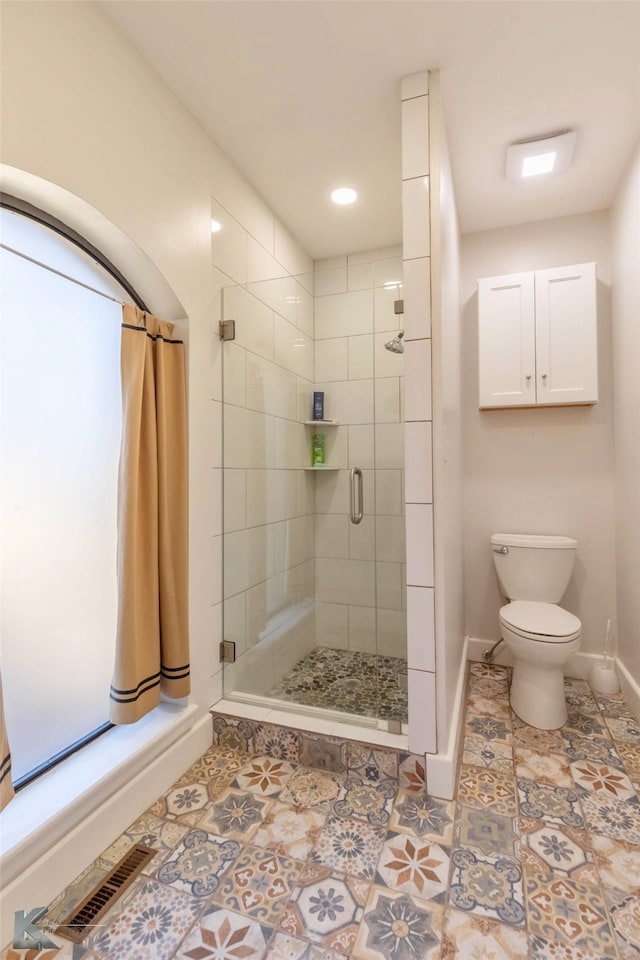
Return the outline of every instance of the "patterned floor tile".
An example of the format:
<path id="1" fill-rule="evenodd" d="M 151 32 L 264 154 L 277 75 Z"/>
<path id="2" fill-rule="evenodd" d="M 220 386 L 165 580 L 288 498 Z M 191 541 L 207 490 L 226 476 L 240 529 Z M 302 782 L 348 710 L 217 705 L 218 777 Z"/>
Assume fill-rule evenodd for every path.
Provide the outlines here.
<path id="1" fill-rule="evenodd" d="M 618 839 L 592 834 L 591 841 L 596 863 L 602 883 L 605 888 L 613 888 L 630 893 L 635 891 L 637 893 L 640 889 L 640 845 L 630 843 L 622 839 Z"/>
<path id="2" fill-rule="evenodd" d="M 470 715 L 466 721 L 464 731 L 465 737 L 474 737 L 482 739 L 486 741 L 501 741 L 507 743 L 511 743 L 512 739 L 512 730 L 510 721 L 488 716 L 480 716 Z"/>
<path id="3" fill-rule="evenodd" d="M 217 888 L 224 873 L 240 852 L 242 846 L 235 841 L 213 835 L 204 830 L 195 829 L 188 833 L 157 872 L 157 879 L 179 891 L 198 898 L 210 897 Z"/>
<path id="4" fill-rule="evenodd" d="M 305 860 L 318 839 L 327 818 L 327 813 L 317 808 L 302 808 L 276 801 L 272 802 L 269 810 L 252 840 L 253 845 L 266 848 L 280 855 L 290 857 L 301 861 Z"/>
<path id="5" fill-rule="evenodd" d="M 255 756 L 246 762 L 232 782 L 232 786 L 239 789 L 251 791 L 263 796 L 274 797 L 278 796 L 293 774 L 294 768 L 290 762 L 270 758 L 266 756 Z"/>
<path id="6" fill-rule="evenodd" d="M 284 787 L 279 797 L 280 801 L 303 807 L 311 807 L 329 810 L 330 803 L 337 800 L 344 788 L 345 774 L 335 774 L 329 771 L 320 770 L 298 766 Z"/>
<path id="7" fill-rule="evenodd" d="M 265 755 L 275 759 L 285 760 L 296 764 L 299 759 L 299 736 L 296 731 L 276 725 L 261 723 L 256 725 L 254 732 L 254 749 L 256 753 Z"/>
<path id="8" fill-rule="evenodd" d="M 622 694 L 608 696 L 601 694 L 596 694 L 595 698 L 602 715 L 607 718 L 633 719 L 633 714 L 626 702 Z"/>
<path id="9" fill-rule="evenodd" d="M 582 708 L 576 708 L 568 704 L 568 714 L 566 723 L 563 729 L 584 736 L 608 737 L 609 733 L 603 719 L 599 713 L 593 714 Z"/>
<path id="10" fill-rule="evenodd" d="M 488 679 L 501 682 L 506 685 L 510 684 L 511 670 L 512 669 L 493 664 L 488 664 L 481 662 L 471 662 L 469 669 L 469 677 L 484 680 Z"/>
<path id="11" fill-rule="evenodd" d="M 633 718 L 619 718 L 615 719 L 609 718 L 606 719 L 606 724 L 613 740 L 637 744 L 640 740 L 640 721 Z"/>
<path id="12" fill-rule="evenodd" d="M 312 868 L 303 871 L 298 884 L 282 913 L 279 925 L 280 930 L 290 935 L 312 941 L 340 954 L 350 955 L 358 928 L 362 918 L 370 886 L 369 882 L 356 878 L 337 877 L 322 869 L 318 870 Z"/>
<path id="13" fill-rule="evenodd" d="M 637 891 L 631 894 L 614 889 L 605 888 L 605 896 L 617 946 L 620 960 L 636 960 L 640 954 L 640 898 Z"/>
<path id="14" fill-rule="evenodd" d="M 131 893 L 117 905 L 117 911 L 105 928 L 86 939 L 86 946 L 91 949 L 91 957 L 101 960 L 168 960 L 175 952 L 203 908 L 203 901 L 184 895 L 177 890 L 152 880 L 131 886 Z"/>
<path id="15" fill-rule="evenodd" d="M 330 817 L 325 825 L 309 858 L 313 863 L 323 865 L 339 875 L 347 875 L 364 879 L 371 879 L 374 875 L 376 865 L 385 836 L 385 829 L 355 818 L 346 818 Z"/>
<path id="16" fill-rule="evenodd" d="M 332 772 L 339 774 L 347 772 L 347 751 L 345 741 L 319 734 L 301 733 L 299 747 L 299 762 L 304 766 Z"/>
<path id="17" fill-rule="evenodd" d="M 534 821 L 521 819 L 521 860 L 526 869 L 533 874 L 550 878 L 555 876 L 566 877 L 590 883 L 598 883 L 593 854 L 590 849 L 589 835 L 586 831 L 556 823 L 546 823 L 540 820 Z"/>
<path id="18" fill-rule="evenodd" d="M 571 770 L 576 786 L 584 791 L 598 794 L 602 796 L 609 796 L 624 800 L 635 796 L 635 790 L 630 780 L 622 770 L 602 763 L 588 760 L 582 760 L 571 763 Z"/>
<path id="19" fill-rule="evenodd" d="M 233 749 L 214 746 L 207 751 L 196 763 L 191 766 L 187 772 L 195 780 L 209 781 L 227 785 L 246 761 L 246 756 Z"/>
<path id="20" fill-rule="evenodd" d="M 228 839 L 244 843 L 249 842 L 263 821 L 273 801 L 269 799 L 250 792 L 227 788 L 217 799 L 209 804 L 203 816 L 198 822 L 198 827 Z"/>
<path id="21" fill-rule="evenodd" d="M 352 955 L 353 960 L 440 960 L 443 919 L 443 907 L 417 899 L 405 894 L 374 886 L 371 891 L 364 917 L 359 929 Z"/>
<path id="22" fill-rule="evenodd" d="M 312 943 L 284 933 L 276 932 L 264 960 L 347 960 L 346 955 L 334 951 L 321 945 Z"/>
<path id="23" fill-rule="evenodd" d="M 513 748 L 511 743 L 494 740 L 488 741 L 482 738 L 471 736 L 464 736 L 462 763 L 469 765 L 483 767 L 512 775 L 513 769 Z"/>
<path id="24" fill-rule="evenodd" d="M 565 755 L 543 754 L 518 745 L 515 745 L 514 752 L 517 778 L 530 780 L 551 786 L 573 787 L 573 781 L 567 759 Z"/>
<path id="25" fill-rule="evenodd" d="M 449 894 L 450 903 L 458 909 L 494 919 L 520 927 L 524 924 L 525 916 L 521 867 L 516 859 L 504 856 L 492 856 L 478 853 L 472 849 L 459 847 L 452 852 L 451 858 L 453 866 Z"/>
<path id="26" fill-rule="evenodd" d="M 514 747 L 521 746 L 542 754 L 547 753 L 558 755 L 564 752 L 564 744 L 562 735 L 556 730 L 542 730 L 529 726 L 514 715 L 513 726 L 513 737 Z"/>
<path id="27" fill-rule="evenodd" d="M 618 749 L 612 740 L 595 737 L 586 737 L 562 731 L 567 757 L 571 763 L 580 760 L 589 760 L 608 764 L 612 766 L 621 767 L 622 763 Z"/>
<path id="28" fill-rule="evenodd" d="M 517 781 L 520 800 L 520 813 L 529 818 L 561 823 L 570 826 L 580 827 L 584 826 L 584 820 L 582 815 L 578 793 L 573 789 L 545 785 L 526 779 Z"/>
<path id="29" fill-rule="evenodd" d="M 634 844 L 640 844 L 640 802 L 637 797 L 625 801 L 614 798 L 606 798 L 593 794 L 583 797 L 582 804 L 583 813 L 589 829 L 595 833 L 615 839 L 622 839 Z"/>
<path id="30" fill-rule="evenodd" d="M 399 789 L 404 789 L 422 794 L 426 787 L 426 768 L 424 757 L 412 754 L 405 755 L 401 755 L 399 759 L 398 778 L 398 785 Z"/>
<path id="31" fill-rule="evenodd" d="M 373 749 L 367 745 L 355 743 L 350 743 L 347 747 L 347 758 L 349 777 L 357 777 L 361 780 L 375 785 L 389 780 L 397 784 L 398 776 L 398 754 L 394 751 L 381 749 Z"/>
<path id="32" fill-rule="evenodd" d="M 262 960 L 268 942 L 273 934 L 272 928 L 246 917 L 221 908 L 209 907 L 205 913 L 195 924 L 176 955 L 176 960 Z"/>
<path id="33" fill-rule="evenodd" d="M 419 898 L 439 903 L 445 903 L 450 862 L 447 848 L 430 839 L 421 839 L 405 834 L 397 834 L 389 833 L 382 849 L 374 881 L 377 885 L 400 891 Z"/>
<path id="34" fill-rule="evenodd" d="M 515 785 L 514 777 L 491 770 L 472 767 L 463 764 L 460 768 L 458 790 L 458 800 L 465 805 L 485 809 L 492 808 L 495 812 L 508 816 L 515 816 L 517 812 L 516 808 Z"/>
<path id="35" fill-rule="evenodd" d="M 455 809 L 455 803 L 432 798 L 426 792 L 418 793 L 408 790 L 399 790 L 392 812 L 389 824 L 389 828 L 395 832 L 409 833 L 417 837 L 428 837 L 439 840 L 448 845 L 452 843 Z"/>
<path id="36" fill-rule="evenodd" d="M 594 960 L 594 955 L 590 949 L 587 953 L 579 947 L 555 940 L 549 941 L 539 936 L 531 936 L 530 941 L 530 960 Z M 616 954 L 600 952 L 597 960 L 616 960 Z"/>
<path id="37" fill-rule="evenodd" d="M 622 766 L 629 777 L 636 787 L 636 791 L 640 793 L 640 744 L 627 743 L 618 741 L 616 746 Z"/>
<path id="38" fill-rule="evenodd" d="M 101 856 L 113 866 L 125 855 L 133 844 L 140 843 L 157 851 L 156 855 L 145 865 L 142 872 L 148 875 L 155 874 L 160 866 L 188 831 L 188 827 L 163 820 L 150 814 L 146 813 L 133 824 Z"/>
<path id="39" fill-rule="evenodd" d="M 213 719 L 213 741 L 215 746 L 230 749 L 241 754 L 251 753 L 253 749 L 253 726 L 249 721 L 220 715 L 215 715 Z"/>
<path id="40" fill-rule="evenodd" d="M 247 846 L 224 875 L 213 898 L 216 904 L 230 910 L 236 911 L 266 924 L 276 925 L 284 904 L 288 901 L 297 882 L 302 866 L 300 862 L 287 857 L 283 857 L 262 848 Z"/>
<path id="41" fill-rule="evenodd" d="M 509 688 L 509 684 L 507 678 L 497 678 L 489 677 L 479 678 L 470 675 L 468 685 L 468 695 L 478 694 L 489 697 L 504 695 L 508 696 Z"/>
<path id="42" fill-rule="evenodd" d="M 350 774 L 346 780 L 342 791 L 339 797 L 332 805 L 332 811 L 335 816 L 342 817 L 356 817 L 378 826 L 384 826 L 388 824 L 391 812 L 397 791 L 397 781 L 383 780 L 377 784 Z"/>
<path id="43" fill-rule="evenodd" d="M 198 781 L 189 781 L 171 789 L 164 797 L 165 810 L 162 815 L 163 817 L 184 825 L 192 826 L 202 815 L 203 810 L 210 799 L 206 784 Z"/>
<path id="44" fill-rule="evenodd" d="M 485 695 L 479 692 L 471 692 L 467 699 L 466 707 L 467 711 L 467 717 L 483 716 L 492 717 L 499 720 L 504 720 L 509 726 L 511 713 L 508 693 L 504 693 L 495 695 Z"/>
<path id="45" fill-rule="evenodd" d="M 497 853 L 509 856 L 516 856 L 518 839 L 514 830 L 514 818 L 500 814 L 491 810 L 483 810 L 467 807 L 461 804 L 457 807 L 454 841 L 457 846 L 474 847 L 487 854 Z"/>
<path id="46" fill-rule="evenodd" d="M 446 914 L 442 944 L 442 960 L 527 960 L 528 954 L 526 930 L 480 916 L 449 908 Z"/>
<path id="47" fill-rule="evenodd" d="M 615 956 L 615 943 L 602 892 L 597 886 L 564 878 L 544 878 L 527 871 L 526 880 L 529 934 L 551 942 L 557 941 L 570 947 L 577 947 L 590 957 Z"/>

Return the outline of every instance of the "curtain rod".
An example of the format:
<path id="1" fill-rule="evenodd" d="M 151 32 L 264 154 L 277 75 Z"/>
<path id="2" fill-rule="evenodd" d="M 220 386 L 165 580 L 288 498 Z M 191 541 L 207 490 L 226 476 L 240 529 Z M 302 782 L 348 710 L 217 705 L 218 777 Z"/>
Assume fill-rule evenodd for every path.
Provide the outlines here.
<path id="1" fill-rule="evenodd" d="M 126 302 L 110 295 L 44 263 L 21 252 L 3 243 L 0 243 L 0 248 L 20 257 L 53 273 L 105 298 L 119 304 L 124 305 Z"/>
<path id="2" fill-rule="evenodd" d="M 114 279 L 130 298 L 130 301 L 146 313 L 151 312 L 143 300 L 128 280 L 106 256 L 100 249 L 96 247 L 83 236 L 58 218 L 26 201 L 6 193 L 0 190 L 0 207 L 23 216 L 40 224 L 51 230 L 81 249 L 103 268 Z"/>

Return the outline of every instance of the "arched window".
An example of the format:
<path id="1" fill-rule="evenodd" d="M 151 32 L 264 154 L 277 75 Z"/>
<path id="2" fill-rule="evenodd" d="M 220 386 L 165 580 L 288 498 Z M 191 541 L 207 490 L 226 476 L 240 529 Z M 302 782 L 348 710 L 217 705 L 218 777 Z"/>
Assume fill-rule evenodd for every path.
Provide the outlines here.
<path id="1" fill-rule="evenodd" d="M 108 726 L 109 690 L 114 658 L 116 610 L 116 496 L 121 424 L 120 376 L 119 371 L 121 301 L 139 300 L 124 279 L 120 282 L 91 255 L 78 246 L 79 238 L 69 241 L 54 224 L 45 227 L 46 215 L 34 219 L 4 205 L 0 211 L 1 240 L 0 259 L 1 368 L 0 445 L 2 480 L 0 491 L 2 624 L 2 673 L 7 727 L 12 750 L 13 776 L 18 785 L 53 758 Z"/>

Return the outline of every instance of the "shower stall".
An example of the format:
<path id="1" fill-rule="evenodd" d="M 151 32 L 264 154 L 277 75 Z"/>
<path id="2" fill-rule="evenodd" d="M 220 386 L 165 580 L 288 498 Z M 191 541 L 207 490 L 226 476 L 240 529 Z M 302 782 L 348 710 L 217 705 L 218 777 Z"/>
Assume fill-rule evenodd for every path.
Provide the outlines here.
<path id="1" fill-rule="evenodd" d="M 407 723 L 406 565 L 405 560 L 403 385 L 402 330 L 402 250 L 397 247 L 317 262 L 313 276 L 286 277 L 226 287 L 223 292 L 223 384 L 224 642 L 223 692 L 226 698 L 401 732 Z M 313 393 L 324 392 L 324 420 L 313 420 Z"/>

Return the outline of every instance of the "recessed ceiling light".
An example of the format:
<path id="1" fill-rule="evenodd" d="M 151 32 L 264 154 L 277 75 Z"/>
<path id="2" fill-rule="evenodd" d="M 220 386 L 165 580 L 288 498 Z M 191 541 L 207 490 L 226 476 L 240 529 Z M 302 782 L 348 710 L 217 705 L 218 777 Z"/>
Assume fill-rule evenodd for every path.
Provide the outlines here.
<path id="1" fill-rule="evenodd" d="M 331 198 L 335 204 L 344 205 L 353 203 L 357 198 L 357 192 L 351 188 L 344 187 L 333 190 L 331 194 Z"/>
<path id="2" fill-rule="evenodd" d="M 512 144 L 507 148 L 506 174 L 508 178 L 518 181 L 529 177 L 552 173 L 559 173 L 567 169 L 571 161 L 575 145 L 576 135 L 574 131 L 566 131 L 561 133 Z"/>
<path id="3" fill-rule="evenodd" d="M 212 218 L 211 223 L 211 233 L 215 233 L 219 232 L 222 228 L 222 224 L 218 221 Z"/>

